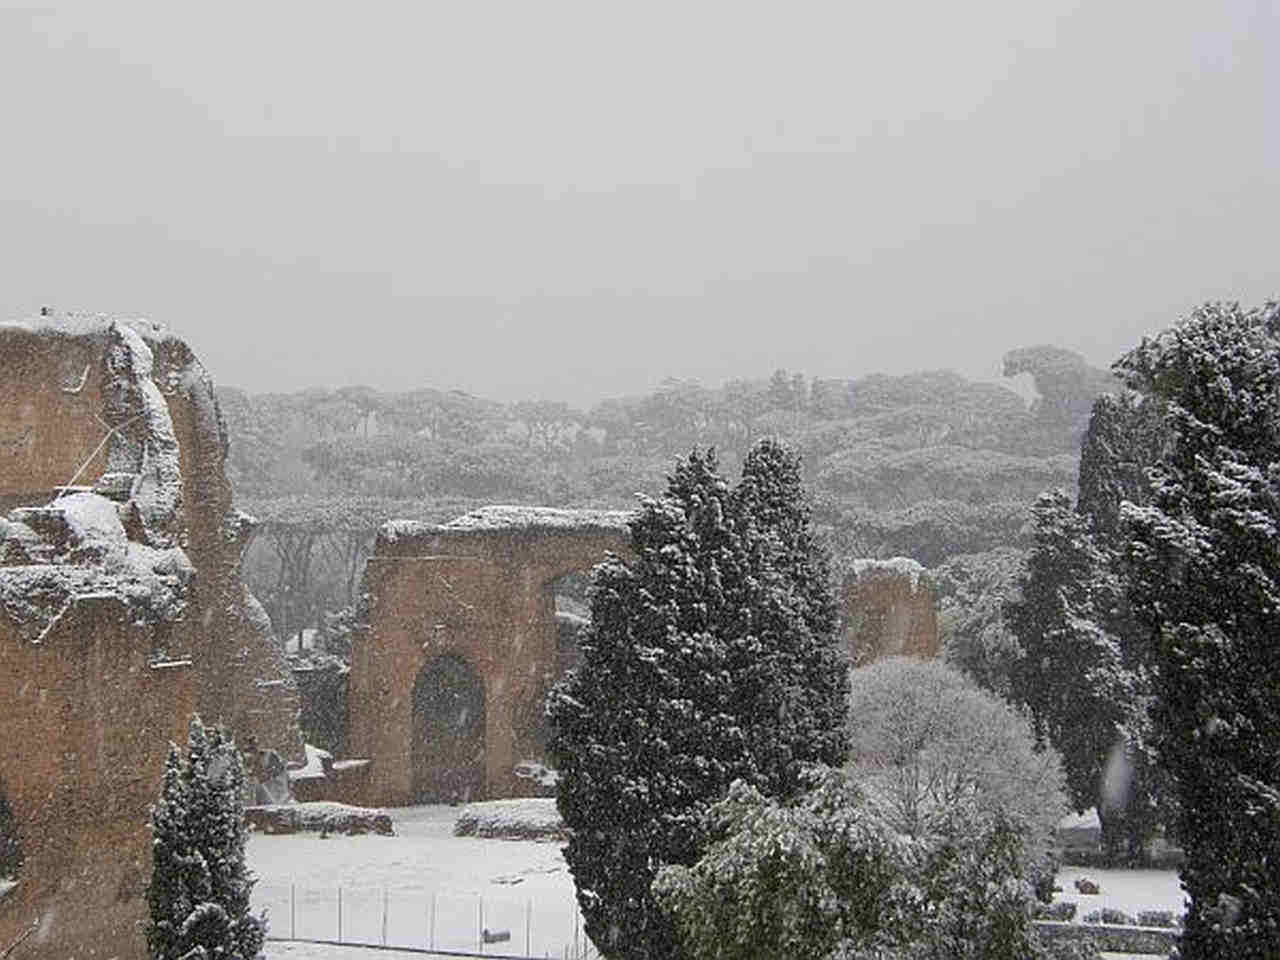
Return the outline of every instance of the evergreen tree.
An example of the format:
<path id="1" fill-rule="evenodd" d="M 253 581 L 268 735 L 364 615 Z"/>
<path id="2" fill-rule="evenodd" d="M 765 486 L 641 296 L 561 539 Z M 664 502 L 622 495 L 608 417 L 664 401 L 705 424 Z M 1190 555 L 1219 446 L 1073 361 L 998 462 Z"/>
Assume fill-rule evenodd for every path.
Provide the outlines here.
<path id="1" fill-rule="evenodd" d="M 783 450 L 756 448 L 742 486 L 732 491 L 716 470 L 715 455 L 694 453 L 676 466 L 662 499 L 644 499 L 631 527 L 634 562 L 612 556 L 594 570 L 591 592 L 592 622 L 583 646 L 583 665 L 554 689 L 548 706 L 553 732 L 550 750 L 560 773 L 558 808 L 573 834 L 564 854 L 574 877 L 589 936 L 610 957 L 652 960 L 681 957 L 674 927 L 652 896 L 650 885 L 661 865 L 695 863 L 705 844 L 701 815 L 739 778 L 769 796 L 790 797 L 803 787 L 801 772 L 806 763 L 839 764 L 846 751 L 843 669 L 833 650 L 830 585 L 808 580 L 825 566 L 807 528 L 807 511 L 794 462 Z"/>
<path id="2" fill-rule="evenodd" d="M 1081 451 L 1078 503 L 1073 511 L 1061 490 L 1042 496 L 1033 511 L 1035 541 L 1021 585 L 1021 596 L 1004 605 L 1008 623 L 1023 649 L 1011 675 L 1011 697 L 1029 708 L 1039 736 L 1063 753 L 1073 802 L 1079 810 L 1097 806 L 1104 848 L 1113 856 L 1138 861 L 1160 822 L 1168 817 L 1168 788 L 1144 743 L 1151 689 L 1149 656 L 1127 594 L 1120 515 L 1122 503 L 1146 503 L 1151 495 L 1147 473 L 1166 441 L 1158 402 L 1127 393 L 1103 395 L 1095 401 Z"/>
<path id="3" fill-rule="evenodd" d="M 222 728 L 206 729 L 196 715 L 190 722 L 186 757 L 172 744 L 166 764 L 161 801 L 152 807 L 153 871 L 149 892 L 150 920 L 146 934 L 152 960 L 257 960 L 266 932 L 265 916 L 255 917 L 248 910 L 254 881 L 245 863 L 244 776 L 242 756 Z"/>
<path id="4" fill-rule="evenodd" d="M 1116 363 L 1130 386 L 1164 401 L 1171 442 L 1152 471 L 1153 491 L 1149 506 L 1125 505 L 1122 516 L 1130 532 L 1129 591 L 1147 636 L 1155 669 L 1152 746 L 1173 783 L 1179 799 L 1178 836 L 1187 856 L 1181 881 L 1191 900 L 1180 948 L 1184 960 L 1275 958 L 1280 936 L 1280 708 L 1280 348 L 1276 306 L 1247 312 L 1234 304 L 1208 304 L 1174 328 L 1144 342 Z"/>
<path id="5" fill-rule="evenodd" d="M 1095 401 L 1087 430 L 1082 441 L 1078 481 L 1077 511 L 1089 519 L 1094 532 L 1111 541 L 1120 536 L 1120 504 L 1127 501 L 1140 506 L 1150 501 L 1151 492 L 1147 471 L 1158 459 L 1168 439 L 1163 420 L 1162 406 L 1156 398 L 1142 398 L 1129 390 L 1114 394 L 1104 394 Z"/>
<path id="6" fill-rule="evenodd" d="M 1037 739 L 1052 744 L 1062 755 L 1068 788 L 1077 810 L 1099 806 L 1100 815 L 1106 816 L 1099 799 L 1107 757 L 1116 740 L 1124 717 L 1123 707 L 1110 699 L 1108 686 L 1099 680 L 1110 671 L 1118 652 L 1098 621 L 1097 592 L 1104 559 L 1091 540 L 1086 522 L 1073 510 L 1065 492 L 1056 490 L 1040 495 L 1033 509 L 1035 544 L 1029 555 L 1019 597 L 1004 604 L 1005 618 L 1023 650 L 1010 674 L 1010 699 L 1028 707 Z"/>
<path id="7" fill-rule="evenodd" d="M 803 484 L 801 459 L 778 440 L 765 439 L 755 444 L 744 459 L 741 482 L 734 492 L 738 515 L 752 525 L 760 552 L 757 563 L 770 566 L 782 576 L 807 630 L 796 630 L 780 623 L 771 679 L 787 697 L 785 708 L 790 729 L 787 739 L 807 743 L 809 753 L 837 758 L 845 751 L 849 681 L 847 658 L 834 642 L 839 620 L 828 553 L 819 546 L 812 525 L 812 508 Z M 798 786 L 794 778 L 779 788 L 788 794 Z M 770 736 L 770 724 L 759 724 L 762 733 Z M 790 776 L 798 774 L 798 767 L 792 766 Z"/>

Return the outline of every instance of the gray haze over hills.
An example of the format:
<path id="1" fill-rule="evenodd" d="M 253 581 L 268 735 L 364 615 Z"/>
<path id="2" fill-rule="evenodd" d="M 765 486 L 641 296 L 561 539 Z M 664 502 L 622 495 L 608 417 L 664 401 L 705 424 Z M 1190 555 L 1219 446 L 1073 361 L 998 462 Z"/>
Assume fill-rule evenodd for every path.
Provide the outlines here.
<path id="1" fill-rule="evenodd" d="M 505 400 L 528 397 L 586 402 L 651 389 L 667 375 L 714 383 L 784 367 L 827 378 L 950 367 L 975 378 L 997 378 L 1005 349 L 1046 341 L 1077 350 L 1099 366 L 1207 298 L 1258 303 L 1280 292 L 1274 233 L 1280 209 L 1280 69 L 1264 55 L 1280 38 L 1280 13 L 1271 3 L 1018 3 L 957 5 L 479 3 L 454 4 L 6 4 L 0 11 L 0 89 L 5 145 L 0 183 L 0 319 L 29 316 L 41 306 L 148 316 L 168 323 L 190 341 L 219 382 L 262 392 L 361 383 L 392 391 L 432 384 Z"/>

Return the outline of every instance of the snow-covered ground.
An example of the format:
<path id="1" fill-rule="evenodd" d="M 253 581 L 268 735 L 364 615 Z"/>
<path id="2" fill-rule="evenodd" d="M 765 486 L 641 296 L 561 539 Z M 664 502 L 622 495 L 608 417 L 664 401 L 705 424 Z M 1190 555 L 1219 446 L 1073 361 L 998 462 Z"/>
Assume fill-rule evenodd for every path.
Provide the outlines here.
<path id="1" fill-rule="evenodd" d="M 453 826 L 461 807 L 426 806 L 390 810 L 397 836 L 251 835 L 247 859 L 259 878 L 254 897 L 255 908 L 269 908 L 271 936 L 339 940 L 338 891 L 342 890 L 341 940 L 381 945 L 384 941 L 389 945 L 476 951 L 482 929 L 511 932 L 510 940 L 489 945 L 487 952 L 561 958 L 584 942 L 571 879 L 558 843 L 454 837 Z M 1058 874 L 1059 899 L 1077 902 L 1077 918 L 1102 907 L 1113 907 L 1135 916 L 1141 910 L 1183 911 L 1183 895 L 1174 871 L 1066 868 Z M 272 960 L 392 960 L 400 954 L 311 945 L 272 943 L 266 955 Z M 1097 895 L 1078 894 L 1073 881 L 1082 875 L 1097 880 L 1102 891 Z"/>
<path id="2" fill-rule="evenodd" d="M 291 835 L 251 835 L 247 850 L 249 864 L 259 878 L 254 894 L 254 909 L 269 909 L 270 935 L 456 950 L 476 950 L 482 929 L 511 932 L 510 940 L 488 946 L 488 952 L 557 957 L 583 940 L 571 879 L 557 843 L 453 837 L 453 825 L 460 808 L 426 806 L 390 810 L 397 836 Z M 269 957 L 309 957 L 313 954 L 272 952 Z M 341 932 L 339 928 L 339 889 L 341 893 Z M 342 957 L 357 960 L 349 951 Z"/>
<path id="3" fill-rule="evenodd" d="M 1055 896 L 1055 901 L 1068 901 L 1077 903 L 1076 921 L 1081 919 L 1087 914 L 1106 907 L 1119 909 L 1132 916 L 1144 910 L 1167 910 L 1178 916 L 1185 912 L 1186 907 L 1177 872 L 1170 870 L 1150 870 L 1100 869 L 1077 867 L 1062 867 L 1057 876 L 1057 884 L 1063 890 Z M 1074 881 L 1082 876 L 1098 881 L 1100 893 L 1096 895 L 1081 894 L 1076 891 Z"/>

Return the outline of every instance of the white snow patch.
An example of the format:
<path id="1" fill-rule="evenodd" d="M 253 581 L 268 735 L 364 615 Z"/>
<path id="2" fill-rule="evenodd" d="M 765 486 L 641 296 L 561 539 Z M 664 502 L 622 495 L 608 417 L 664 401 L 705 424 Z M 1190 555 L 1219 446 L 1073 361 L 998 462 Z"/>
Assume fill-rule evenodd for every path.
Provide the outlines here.
<path id="1" fill-rule="evenodd" d="M 622 532 L 629 531 L 628 523 L 635 515 L 630 511 L 573 509 L 503 505 L 495 505 L 481 508 L 455 519 L 444 526 L 445 530 L 577 530 L 600 529 Z"/>
<path id="2" fill-rule="evenodd" d="M 55 506 L 65 517 L 68 529 L 78 545 L 94 541 L 123 544 L 126 539 L 126 534 L 115 502 L 101 495 L 90 492 L 78 492 L 61 497 L 55 501 Z"/>
<path id="3" fill-rule="evenodd" d="M 143 335 L 158 339 L 166 335 L 167 327 L 163 322 L 142 318 L 130 318 L 114 317 L 106 314 L 55 310 L 48 314 L 9 321 L 0 322 L 0 326 L 16 327 L 34 332 L 49 331 L 73 335 L 80 335 L 101 333 L 115 323 L 126 326 Z"/>
<path id="4" fill-rule="evenodd" d="M 299 653 L 303 650 L 315 650 L 319 629 L 312 627 L 302 629 L 300 636 L 296 634 L 289 637 L 285 642 L 285 649 L 287 653 Z"/>
<path id="5" fill-rule="evenodd" d="M 605 531 L 625 534 L 629 532 L 628 524 L 635 514 L 631 511 L 557 508 L 514 505 L 495 505 L 481 508 L 441 525 L 418 521 L 398 520 L 389 521 L 380 528 L 380 539 L 391 544 L 401 539 L 455 532 L 572 532 Z"/>
<path id="6" fill-rule="evenodd" d="M 327 751 L 309 744 L 304 744 L 306 762 L 302 766 L 289 769 L 288 775 L 291 780 L 314 778 L 321 778 L 325 777 L 324 766 L 324 759 L 328 758 L 332 762 L 332 755 Z"/>

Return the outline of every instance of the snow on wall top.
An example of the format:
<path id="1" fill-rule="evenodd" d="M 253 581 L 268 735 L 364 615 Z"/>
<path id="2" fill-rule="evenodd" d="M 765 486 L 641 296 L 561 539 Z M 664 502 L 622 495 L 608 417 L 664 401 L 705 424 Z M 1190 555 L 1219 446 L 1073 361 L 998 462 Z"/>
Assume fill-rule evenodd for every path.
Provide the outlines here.
<path id="1" fill-rule="evenodd" d="M 927 576 L 927 569 L 914 559 L 900 556 L 888 559 L 855 559 L 852 564 L 852 569 L 856 579 L 862 579 L 869 576 L 889 575 L 910 578 L 912 593 L 918 589 L 921 578 Z"/>
<path id="2" fill-rule="evenodd" d="M 629 532 L 628 523 L 635 514 L 629 511 L 550 508 L 513 505 L 496 505 L 480 508 L 442 525 L 414 521 L 394 520 L 385 523 L 380 530 L 380 539 L 387 542 L 427 535 L 458 532 L 578 532 L 605 531 L 625 534 Z"/>
<path id="3" fill-rule="evenodd" d="M 102 334 L 114 323 L 130 328 L 144 338 L 159 340 L 171 335 L 165 323 L 144 318 L 123 318 L 106 315 L 69 311 L 51 311 L 37 316 L 7 321 L 0 321 L 0 327 L 15 327 L 36 333 L 49 332 L 78 336 Z"/>

